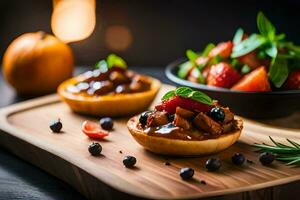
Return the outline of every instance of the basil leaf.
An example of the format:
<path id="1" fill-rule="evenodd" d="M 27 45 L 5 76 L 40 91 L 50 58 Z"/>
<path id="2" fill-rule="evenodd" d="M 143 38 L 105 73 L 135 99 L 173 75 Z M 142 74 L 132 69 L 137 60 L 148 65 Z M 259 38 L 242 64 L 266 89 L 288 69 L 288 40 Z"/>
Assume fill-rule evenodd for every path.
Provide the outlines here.
<path id="1" fill-rule="evenodd" d="M 107 58 L 108 69 L 109 68 L 114 67 L 118 67 L 126 69 L 127 67 L 127 65 L 125 61 L 120 57 L 114 54 L 110 54 Z"/>
<path id="2" fill-rule="evenodd" d="M 186 61 L 188 62 L 185 62 L 179 65 L 179 69 L 177 73 L 178 77 L 183 78 L 181 79 L 185 79 L 190 71 L 193 67 L 193 65 L 190 61 Z"/>
<path id="3" fill-rule="evenodd" d="M 205 104 L 212 105 L 213 101 L 210 97 L 203 93 L 199 91 L 192 91 L 194 92 L 190 93 L 189 98 L 193 99 L 194 100 Z"/>
<path id="4" fill-rule="evenodd" d="M 272 63 L 269 70 L 269 77 L 272 82 L 275 86 L 275 87 L 280 88 L 286 80 L 288 76 L 289 71 L 288 69 L 287 60 L 279 56 L 277 56 L 272 62 Z"/>
<path id="5" fill-rule="evenodd" d="M 275 40 L 278 41 L 285 39 L 286 35 L 284 34 L 280 34 L 275 36 Z"/>
<path id="6" fill-rule="evenodd" d="M 213 43 L 209 43 L 205 48 L 202 53 L 201 55 L 205 57 L 207 57 L 210 52 L 215 46 Z"/>
<path id="7" fill-rule="evenodd" d="M 106 61 L 104 60 L 100 60 L 100 61 L 96 63 L 95 68 L 99 69 L 101 71 L 99 72 L 103 72 L 102 73 L 107 71 L 108 70 L 108 66 Z"/>
<path id="8" fill-rule="evenodd" d="M 261 34 L 267 38 L 272 41 L 275 39 L 276 31 L 275 27 L 273 25 L 265 16 L 262 12 L 259 12 L 257 16 L 257 26 Z"/>
<path id="9" fill-rule="evenodd" d="M 265 53 L 271 57 L 274 58 L 276 57 L 278 52 L 277 49 L 276 44 L 274 43 L 272 44 L 271 45 L 271 46 L 265 49 Z"/>
<path id="10" fill-rule="evenodd" d="M 244 67 L 241 68 L 241 74 L 246 74 L 250 72 L 251 70 L 251 68 L 247 65 L 246 64 L 242 66 Z"/>
<path id="11" fill-rule="evenodd" d="M 235 45 L 239 44 L 242 40 L 242 39 L 244 32 L 242 28 L 238 28 L 238 29 L 235 34 L 233 40 L 233 44 Z"/>
<path id="12" fill-rule="evenodd" d="M 211 105 L 213 104 L 213 100 L 210 97 L 203 93 L 199 91 L 196 91 L 188 87 L 178 87 L 177 89 L 167 92 L 162 98 L 162 100 L 166 100 L 176 95 L 186 98 L 189 98 L 194 100 L 205 104 Z"/>
<path id="13" fill-rule="evenodd" d="M 193 62 L 197 59 L 198 55 L 197 53 L 190 49 L 189 48 L 186 52 L 186 55 L 188 59 L 192 62 Z"/>
<path id="14" fill-rule="evenodd" d="M 175 94 L 180 96 L 185 97 L 187 98 L 190 94 L 191 93 L 194 91 L 190 88 L 186 87 L 180 87 L 175 90 Z"/>
<path id="15" fill-rule="evenodd" d="M 266 39 L 260 35 L 256 34 L 251 34 L 250 37 L 244 40 L 240 43 L 239 44 L 234 46 L 233 51 L 231 55 L 232 58 L 234 58 L 242 56 L 248 53 L 249 53 L 262 45 L 266 42 Z"/>
<path id="16" fill-rule="evenodd" d="M 175 96 L 175 92 L 176 91 L 172 90 L 168 92 L 160 99 L 162 100 L 166 100 L 174 96 Z"/>

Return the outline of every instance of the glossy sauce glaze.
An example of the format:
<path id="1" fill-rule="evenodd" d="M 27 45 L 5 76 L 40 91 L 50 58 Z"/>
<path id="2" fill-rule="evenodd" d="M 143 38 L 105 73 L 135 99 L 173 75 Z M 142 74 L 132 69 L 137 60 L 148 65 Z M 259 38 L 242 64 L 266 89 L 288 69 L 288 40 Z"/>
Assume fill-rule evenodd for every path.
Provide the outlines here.
<path id="1" fill-rule="evenodd" d="M 97 95 L 110 95 L 117 94 L 132 93 L 143 92 L 149 90 L 151 86 L 151 80 L 144 76 L 118 67 L 114 67 L 102 73 L 100 69 L 96 69 L 92 71 L 87 71 L 79 77 L 84 77 L 81 81 L 73 85 L 68 86 L 66 89 L 70 93 L 90 96 Z"/>
<path id="2" fill-rule="evenodd" d="M 231 127 L 225 131 L 221 134 L 217 135 L 213 135 L 209 133 L 193 128 L 189 130 L 184 129 L 176 126 L 172 123 L 171 122 L 167 124 L 161 126 L 155 127 L 142 127 L 138 122 L 137 127 L 137 128 L 150 136 L 162 137 L 170 139 L 177 139 L 191 141 L 198 141 L 210 139 L 214 139 L 238 129 L 236 125 L 236 120 L 233 121 L 229 123 L 231 124 L 226 124 L 228 128 L 229 125 Z"/>

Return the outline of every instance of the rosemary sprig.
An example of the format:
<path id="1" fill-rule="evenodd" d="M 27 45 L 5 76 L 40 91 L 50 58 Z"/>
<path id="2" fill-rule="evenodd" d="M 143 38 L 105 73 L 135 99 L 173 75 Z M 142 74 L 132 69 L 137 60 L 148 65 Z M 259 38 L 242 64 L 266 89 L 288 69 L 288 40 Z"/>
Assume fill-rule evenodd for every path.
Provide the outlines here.
<path id="1" fill-rule="evenodd" d="M 270 152 L 274 154 L 276 160 L 281 161 L 286 163 L 286 165 L 296 165 L 300 164 L 300 144 L 297 143 L 297 142 L 287 139 L 286 138 L 287 142 L 291 145 L 286 145 L 275 141 L 273 138 L 269 136 L 270 139 L 274 145 L 262 144 L 255 144 L 252 146 L 259 148 L 258 152 Z"/>

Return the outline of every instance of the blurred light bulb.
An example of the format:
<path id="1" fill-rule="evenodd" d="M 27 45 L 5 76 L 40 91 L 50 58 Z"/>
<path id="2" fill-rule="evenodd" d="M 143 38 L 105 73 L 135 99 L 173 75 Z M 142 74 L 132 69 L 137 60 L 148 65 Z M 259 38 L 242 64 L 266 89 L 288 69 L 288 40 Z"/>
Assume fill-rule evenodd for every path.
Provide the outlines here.
<path id="1" fill-rule="evenodd" d="M 90 36 L 95 28 L 96 22 L 96 17 L 95 8 L 96 4 L 95 0 L 53 0 L 53 11 L 51 19 L 51 27 L 54 34 L 61 40 L 65 42 L 72 42 L 82 40 Z"/>

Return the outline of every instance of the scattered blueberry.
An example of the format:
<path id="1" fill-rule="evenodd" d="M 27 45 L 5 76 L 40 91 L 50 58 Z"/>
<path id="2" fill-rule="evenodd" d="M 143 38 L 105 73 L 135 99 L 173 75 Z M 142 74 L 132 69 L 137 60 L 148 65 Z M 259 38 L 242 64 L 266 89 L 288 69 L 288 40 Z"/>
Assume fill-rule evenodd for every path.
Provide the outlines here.
<path id="1" fill-rule="evenodd" d="M 205 165 L 208 171 L 216 171 L 221 167 L 221 163 L 220 159 L 216 158 L 211 158 L 207 160 Z"/>
<path id="2" fill-rule="evenodd" d="M 215 107 L 211 109 L 209 113 L 210 118 L 211 117 L 216 121 L 224 121 L 225 117 L 225 114 L 223 109 L 219 107 Z"/>
<path id="3" fill-rule="evenodd" d="M 268 165 L 272 163 L 274 161 L 275 157 L 273 153 L 267 152 L 263 152 L 265 153 L 261 153 L 259 159 L 260 162 L 264 165 Z"/>
<path id="4" fill-rule="evenodd" d="M 96 156 L 100 155 L 101 151 L 102 151 L 102 147 L 99 143 L 95 142 L 93 142 L 93 143 L 89 145 L 88 151 L 89 151 L 91 155 Z"/>
<path id="5" fill-rule="evenodd" d="M 53 133 L 59 133 L 60 132 L 62 128 L 62 124 L 60 120 L 61 119 L 59 119 L 54 121 L 49 125 L 51 126 L 49 126 Z"/>
<path id="6" fill-rule="evenodd" d="M 105 117 L 100 119 L 100 123 L 101 127 L 105 130 L 111 130 L 113 127 L 113 120 L 109 117 Z"/>
<path id="7" fill-rule="evenodd" d="M 235 153 L 232 157 L 232 162 L 236 165 L 241 165 L 245 162 L 245 158 L 243 154 L 239 153 Z"/>
<path id="8" fill-rule="evenodd" d="M 132 156 L 125 156 L 123 160 L 123 162 L 124 166 L 128 168 L 132 168 L 136 163 L 136 158 Z"/>
<path id="9" fill-rule="evenodd" d="M 141 114 L 139 118 L 139 121 L 142 126 L 146 126 L 148 117 L 150 113 L 151 115 L 152 111 L 146 111 L 142 113 Z"/>
<path id="10" fill-rule="evenodd" d="M 194 170 L 192 168 L 184 167 L 186 168 L 181 168 L 180 171 L 180 175 L 182 179 L 186 180 L 192 178 L 194 174 Z"/>

